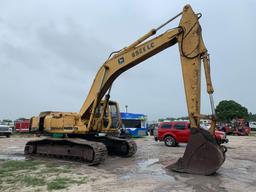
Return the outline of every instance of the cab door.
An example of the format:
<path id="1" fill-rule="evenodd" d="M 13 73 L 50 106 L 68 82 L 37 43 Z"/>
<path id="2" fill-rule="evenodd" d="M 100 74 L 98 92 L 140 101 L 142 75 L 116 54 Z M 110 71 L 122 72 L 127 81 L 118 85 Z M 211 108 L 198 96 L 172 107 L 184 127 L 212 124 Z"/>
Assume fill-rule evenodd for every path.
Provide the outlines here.
<path id="1" fill-rule="evenodd" d="M 172 128 L 172 124 L 169 122 L 164 122 L 160 124 L 158 128 L 158 136 L 157 136 L 160 141 L 163 140 L 166 135 L 170 135 L 171 134 L 173 129 Z"/>
<path id="2" fill-rule="evenodd" d="M 175 133 L 177 137 L 177 142 L 182 142 L 186 143 L 188 142 L 189 134 L 190 136 L 190 131 L 188 127 L 188 123 L 186 122 L 175 122 L 174 127 Z"/>

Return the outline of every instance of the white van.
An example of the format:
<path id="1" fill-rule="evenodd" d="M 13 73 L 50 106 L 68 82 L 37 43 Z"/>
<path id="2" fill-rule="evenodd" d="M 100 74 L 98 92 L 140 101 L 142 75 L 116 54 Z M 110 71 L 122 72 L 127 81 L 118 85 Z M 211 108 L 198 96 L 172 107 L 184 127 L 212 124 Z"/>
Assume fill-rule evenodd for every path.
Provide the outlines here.
<path id="1" fill-rule="evenodd" d="M 250 127 L 252 131 L 256 131 L 256 122 L 249 122 L 249 127 Z"/>

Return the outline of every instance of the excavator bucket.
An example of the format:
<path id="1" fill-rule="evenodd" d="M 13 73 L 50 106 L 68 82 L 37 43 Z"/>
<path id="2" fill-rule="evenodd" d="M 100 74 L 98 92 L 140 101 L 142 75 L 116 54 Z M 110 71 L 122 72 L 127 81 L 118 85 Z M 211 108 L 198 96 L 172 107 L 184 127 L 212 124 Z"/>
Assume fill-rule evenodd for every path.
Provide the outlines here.
<path id="1" fill-rule="evenodd" d="M 218 144 L 213 136 L 207 131 L 203 129 L 199 128 L 191 128 L 191 135 L 184 154 L 182 158 L 181 158 L 175 163 L 171 165 L 167 166 L 167 169 L 171 169 L 172 171 L 185 173 L 205 175 L 209 175 L 213 174 L 218 170 L 225 160 L 225 152 L 227 151 L 225 146 L 222 146 Z"/>

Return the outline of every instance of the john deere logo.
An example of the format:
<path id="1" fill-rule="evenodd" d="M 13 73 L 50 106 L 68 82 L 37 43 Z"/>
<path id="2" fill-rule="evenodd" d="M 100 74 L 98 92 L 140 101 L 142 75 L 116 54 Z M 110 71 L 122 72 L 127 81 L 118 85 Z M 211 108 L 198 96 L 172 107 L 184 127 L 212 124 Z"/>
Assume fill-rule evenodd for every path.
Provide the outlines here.
<path id="1" fill-rule="evenodd" d="M 125 63 L 124 62 L 124 57 L 122 57 L 118 59 L 118 63 L 121 64 Z"/>

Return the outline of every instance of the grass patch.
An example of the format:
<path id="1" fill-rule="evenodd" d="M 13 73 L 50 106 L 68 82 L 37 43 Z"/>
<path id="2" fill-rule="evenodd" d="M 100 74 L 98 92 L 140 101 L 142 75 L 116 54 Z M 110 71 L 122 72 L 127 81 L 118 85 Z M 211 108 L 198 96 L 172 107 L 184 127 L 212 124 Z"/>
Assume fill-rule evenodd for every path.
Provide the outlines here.
<path id="1" fill-rule="evenodd" d="M 45 165 L 45 167 L 50 168 L 55 168 L 60 166 L 60 165 L 53 162 L 47 162 Z"/>
<path id="2" fill-rule="evenodd" d="M 54 167 L 52 168 L 46 168 L 41 170 L 40 173 L 43 174 L 53 174 L 54 173 L 55 174 L 64 173 L 68 173 L 72 172 L 68 169 L 62 168 Z"/>
<path id="3" fill-rule="evenodd" d="M 0 167 L 0 185 L 4 187 L 0 187 L 0 191 L 15 191 L 21 189 L 25 187 L 32 187 L 33 190 L 44 190 L 46 189 L 42 186 L 46 186 L 48 191 L 63 189 L 75 184 L 79 185 L 87 182 L 86 181 L 87 177 L 78 177 L 78 174 L 69 176 L 69 174 L 63 175 L 60 177 L 61 174 L 68 173 L 72 173 L 71 165 L 64 165 L 51 162 L 47 162 L 35 160 L 11 160 L 7 161 L 1 162 Z"/>
<path id="4" fill-rule="evenodd" d="M 10 172 L 17 171 L 21 170 L 34 169 L 35 167 L 36 166 L 42 163 L 43 162 L 37 161 L 33 161 L 29 160 L 25 161 L 13 160 L 9 160 L 11 161 L 7 161 L 3 163 L 1 167 L 0 172 Z"/>
<path id="5" fill-rule="evenodd" d="M 55 178 L 55 179 L 47 184 L 47 189 L 50 190 L 58 190 L 66 188 L 71 184 L 72 180 L 68 178 Z"/>
<path id="6" fill-rule="evenodd" d="M 80 177 L 79 180 L 72 181 L 75 183 L 79 185 L 82 184 L 86 183 L 87 181 L 85 180 L 89 179 L 85 176 L 86 177 Z"/>
<path id="7" fill-rule="evenodd" d="M 46 182 L 44 177 L 39 178 L 41 177 L 29 176 L 24 176 L 24 177 L 20 179 L 20 182 L 25 184 L 25 186 L 43 186 L 47 183 Z"/>
<path id="8" fill-rule="evenodd" d="M 14 174 L 10 172 L 2 171 L 0 168 L 0 179 L 6 177 L 12 177 L 13 175 Z"/>
<path id="9" fill-rule="evenodd" d="M 12 185 L 16 183 L 17 182 L 16 177 L 8 177 L 3 181 L 6 183 Z"/>
<path id="10" fill-rule="evenodd" d="M 40 171 L 41 174 L 45 174 L 58 173 L 62 172 L 62 169 L 57 167 L 52 167 L 54 168 L 45 168 Z"/>
<path id="11" fill-rule="evenodd" d="M 9 160 L 11 161 L 6 161 L 1 164 L 0 171 L 0 183 L 5 184 L 3 183 L 7 184 L 7 189 L 13 189 L 13 187 L 17 188 L 16 187 L 21 185 L 24 186 L 42 186 L 46 184 L 45 179 L 40 176 L 30 175 L 30 173 L 32 173 L 38 170 L 38 166 L 42 164 L 42 162 L 40 161 L 35 161 L 27 160 L 23 161 L 15 160 Z"/>
<path id="12" fill-rule="evenodd" d="M 12 133 L 11 137 L 23 137 L 21 138 L 28 137 L 34 137 L 35 134 L 31 133 L 23 133 L 16 132 Z"/>
<path id="13" fill-rule="evenodd" d="M 47 189 L 50 190 L 57 190 L 64 189 L 68 187 L 73 184 L 77 184 L 79 185 L 85 183 L 86 183 L 86 181 L 87 177 L 82 177 L 78 179 L 80 180 L 75 180 L 70 178 L 64 177 L 58 177 L 51 181 L 52 182 L 47 183 Z"/>
<path id="14" fill-rule="evenodd" d="M 45 168 L 41 170 L 40 174 L 41 173 L 43 174 L 47 173 L 45 174 L 58 173 L 68 173 L 72 172 L 70 170 L 71 166 L 69 165 L 60 166 L 60 165 L 53 163 L 47 163 L 46 165 L 45 163 Z"/>

